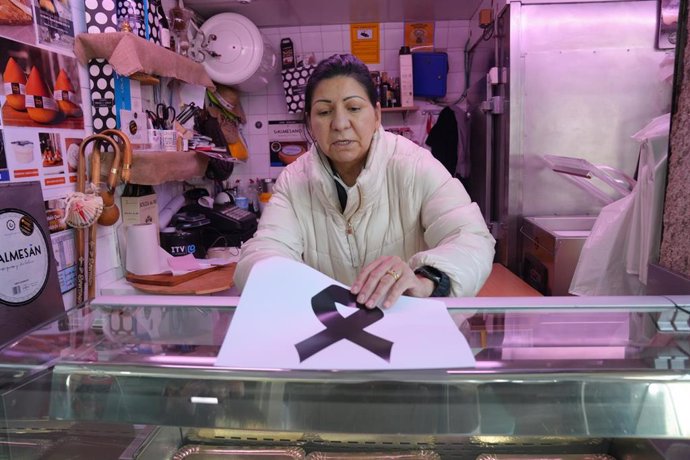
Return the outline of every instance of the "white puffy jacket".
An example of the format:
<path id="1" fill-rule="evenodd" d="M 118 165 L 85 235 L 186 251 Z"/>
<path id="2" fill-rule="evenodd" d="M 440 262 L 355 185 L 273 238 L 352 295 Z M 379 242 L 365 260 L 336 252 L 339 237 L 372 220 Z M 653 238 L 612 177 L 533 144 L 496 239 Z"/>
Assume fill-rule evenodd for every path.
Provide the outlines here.
<path id="1" fill-rule="evenodd" d="M 346 209 L 342 213 L 331 168 L 325 157 L 313 148 L 284 169 L 277 179 L 272 196 L 263 213 L 255 236 L 243 245 L 234 276 L 235 284 L 242 290 L 254 263 L 272 256 L 281 256 L 301 261 L 348 286 L 353 283 L 360 269 L 380 256 L 396 255 L 407 261 L 413 270 L 424 265 L 432 266 L 447 274 L 451 281 L 451 296 L 474 296 L 481 287 L 491 272 L 495 241 L 489 232 L 477 205 L 471 201 L 463 186 L 428 151 L 405 138 L 380 129 L 375 134 L 367 161 L 354 186 L 348 190 Z"/>

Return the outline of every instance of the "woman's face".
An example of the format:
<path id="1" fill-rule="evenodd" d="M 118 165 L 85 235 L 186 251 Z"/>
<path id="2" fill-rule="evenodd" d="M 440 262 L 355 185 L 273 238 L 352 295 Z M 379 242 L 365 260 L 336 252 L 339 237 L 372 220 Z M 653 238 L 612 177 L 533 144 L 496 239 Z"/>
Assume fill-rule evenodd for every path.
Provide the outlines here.
<path id="1" fill-rule="evenodd" d="M 309 115 L 309 126 L 311 134 L 324 154 L 332 161 L 340 173 L 341 168 L 351 170 L 352 166 L 362 168 L 374 134 L 380 125 L 381 113 L 379 104 L 372 105 L 363 86 L 353 78 L 346 76 L 338 76 L 321 81 L 315 88 Z"/>

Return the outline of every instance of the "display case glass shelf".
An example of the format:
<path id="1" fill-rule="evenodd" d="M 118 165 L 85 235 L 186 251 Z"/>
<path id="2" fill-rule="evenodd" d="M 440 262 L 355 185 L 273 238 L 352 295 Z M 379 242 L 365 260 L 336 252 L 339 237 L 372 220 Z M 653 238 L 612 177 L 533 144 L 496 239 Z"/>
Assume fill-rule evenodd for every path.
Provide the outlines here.
<path id="1" fill-rule="evenodd" d="M 142 297 L 102 297 L 26 335 L 0 351 L 0 458 L 61 458 L 59 452 L 72 452 L 71 458 L 106 458 L 151 459 L 178 458 L 213 450 L 289 450 L 291 454 L 334 459 L 327 454 L 360 452 L 376 459 L 397 452 L 415 453 L 415 458 L 476 458 L 481 454 L 501 454 L 578 455 L 572 458 L 662 459 L 690 452 L 690 352 L 687 314 L 671 298 L 643 297 L 609 303 L 584 298 L 558 302 L 558 298 L 462 299 L 463 308 L 448 309 L 474 353 L 477 364 L 472 368 L 393 371 L 315 371 L 215 368 L 215 360 L 236 309 L 201 297 Z"/>

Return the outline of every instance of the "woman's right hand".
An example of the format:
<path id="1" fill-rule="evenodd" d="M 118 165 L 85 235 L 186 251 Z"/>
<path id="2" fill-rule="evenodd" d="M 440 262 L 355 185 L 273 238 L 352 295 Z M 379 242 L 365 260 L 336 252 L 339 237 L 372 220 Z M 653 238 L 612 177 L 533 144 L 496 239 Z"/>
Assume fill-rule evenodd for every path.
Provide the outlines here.
<path id="1" fill-rule="evenodd" d="M 434 283 L 429 279 L 417 276 L 405 261 L 396 256 L 383 256 L 373 261 L 361 270 L 351 288 L 351 292 L 357 296 L 357 302 L 370 309 L 380 306 L 382 308 L 389 308 L 404 294 L 416 297 L 429 297 L 434 289 Z"/>

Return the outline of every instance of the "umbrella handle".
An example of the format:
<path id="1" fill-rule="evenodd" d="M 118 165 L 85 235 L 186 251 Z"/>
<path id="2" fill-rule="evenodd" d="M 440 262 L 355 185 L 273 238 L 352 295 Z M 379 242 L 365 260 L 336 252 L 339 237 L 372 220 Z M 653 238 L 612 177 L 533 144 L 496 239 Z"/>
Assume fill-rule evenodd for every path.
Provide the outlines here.
<path id="1" fill-rule="evenodd" d="M 86 230 L 83 228 L 76 228 L 75 244 L 76 248 L 77 264 L 76 301 L 77 305 L 83 304 L 85 299 L 86 267 L 87 266 L 86 255 Z M 108 137 L 96 134 L 82 140 L 79 149 L 77 175 L 77 192 L 85 193 L 86 189 L 87 173 L 87 161 L 85 152 L 88 145 L 99 140 L 103 140 L 107 141 Z M 93 257 L 93 265 L 95 265 L 95 253 L 89 253 L 89 258 Z"/>
<path id="2" fill-rule="evenodd" d="M 120 216 L 120 212 L 115 203 L 115 191 L 119 178 L 119 166 L 121 159 L 121 151 L 118 143 L 112 138 L 105 136 L 105 139 L 99 139 L 95 145 L 92 154 L 92 167 L 91 180 L 103 200 L 103 211 L 97 221 L 100 225 L 107 226 L 114 225 L 118 220 Z M 105 189 L 102 189 L 100 181 L 101 161 L 100 155 L 101 151 L 100 149 L 105 142 L 113 148 L 114 156 L 109 171 Z"/>
<path id="3" fill-rule="evenodd" d="M 133 151 L 131 143 L 127 135 L 125 135 L 122 131 L 115 129 L 108 129 L 101 132 L 101 134 L 110 136 L 116 139 L 119 145 L 122 156 L 122 163 L 121 180 L 126 183 L 130 180 L 132 162 L 133 160 Z M 119 162 L 117 166 L 119 167 Z"/>

